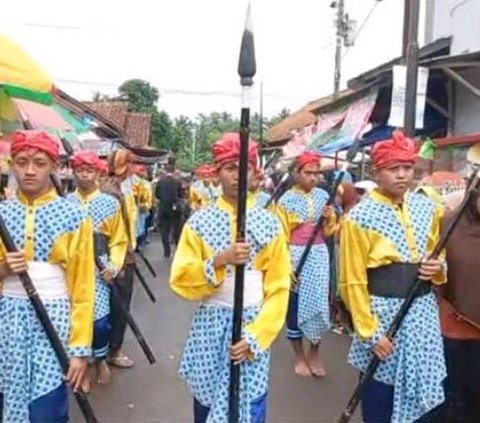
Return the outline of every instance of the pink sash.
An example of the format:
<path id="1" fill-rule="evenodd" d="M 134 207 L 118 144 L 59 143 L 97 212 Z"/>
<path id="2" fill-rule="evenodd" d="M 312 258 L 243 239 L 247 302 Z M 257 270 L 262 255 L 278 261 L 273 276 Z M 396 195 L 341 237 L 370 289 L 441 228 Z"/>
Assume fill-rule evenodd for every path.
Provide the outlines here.
<path id="1" fill-rule="evenodd" d="M 310 222 L 302 224 L 292 231 L 290 243 L 294 245 L 306 245 L 311 236 L 313 232 L 315 227 L 315 223 Z M 321 230 L 317 235 L 313 243 L 314 245 L 321 244 L 325 243 L 324 236 Z"/>

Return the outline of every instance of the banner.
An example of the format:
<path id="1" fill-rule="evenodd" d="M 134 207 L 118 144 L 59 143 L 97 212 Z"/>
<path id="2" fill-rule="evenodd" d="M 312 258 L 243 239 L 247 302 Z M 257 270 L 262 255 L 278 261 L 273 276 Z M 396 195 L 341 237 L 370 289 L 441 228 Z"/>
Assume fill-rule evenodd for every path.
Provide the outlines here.
<path id="1" fill-rule="evenodd" d="M 406 91 L 407 73 L 406 65 L 395 65 L 392 70 L 393 74 L 391 109 L 388 125 L 393 127 L 402 128 L 404 125 L 404 119 Z M 422 129 L 424 125 L 424 116 L 428 81 L 429 75 L 429 69 L 424 67 L 419 67 L 417 73 L 417 87 L 416 106 L 415 129 Z"/>

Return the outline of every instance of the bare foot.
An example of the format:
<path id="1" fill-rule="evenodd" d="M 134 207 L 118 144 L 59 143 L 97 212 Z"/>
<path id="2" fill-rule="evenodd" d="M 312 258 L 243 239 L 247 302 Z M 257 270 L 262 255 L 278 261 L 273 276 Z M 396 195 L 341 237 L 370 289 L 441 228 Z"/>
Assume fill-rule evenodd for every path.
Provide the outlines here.
<path id="1" fill-rule="evenodd" d="M 88 368 L 83 379 L 81 386 L 82 391 L 86 394 L 89 394 L 91 391 L 91 378 L 90 373 Z"/>
<path id="2" fill-rule="evenodd" d="M 326 370 L 317 347 L 312 347 L 309 355 L 308 362 L 310 370 L 313 376 L 322 378 L 326 376 Z"/>
<path id="3" fill-rule="evenodd" d="M 105 360 L 101 360 L 96 363 L 97 373 L 97 383 L 100 385 L 106 385 L 110 383 L 112 376 L 111 371 L 106 361 Z"/>
<path id="4" fill-rule="evenodd" d="M 298 359 L 295 364 L 295 368 L 294 368 L 296 376 L 307 377 L 311 377 L 312 375 L 311 371 L 305 359 Z"/>

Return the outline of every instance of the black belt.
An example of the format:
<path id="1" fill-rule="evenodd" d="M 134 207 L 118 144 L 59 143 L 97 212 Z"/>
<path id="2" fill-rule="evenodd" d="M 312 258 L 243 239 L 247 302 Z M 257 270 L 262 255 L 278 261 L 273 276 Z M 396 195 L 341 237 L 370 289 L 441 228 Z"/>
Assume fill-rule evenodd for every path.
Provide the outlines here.
<path id="1" fill-rule="evenodd" d="M 388 265 L 372 268 L 367 270 L 368 278 L 368 288 L 371 295 L 390 298 L 405 298 L 412 287 L 416 283 L 419 265 L 410 263 L 393 263 Z M 431 284 L 425 281 L 417 292 L 417 296 L 422 296 L 431 292 Z"/>

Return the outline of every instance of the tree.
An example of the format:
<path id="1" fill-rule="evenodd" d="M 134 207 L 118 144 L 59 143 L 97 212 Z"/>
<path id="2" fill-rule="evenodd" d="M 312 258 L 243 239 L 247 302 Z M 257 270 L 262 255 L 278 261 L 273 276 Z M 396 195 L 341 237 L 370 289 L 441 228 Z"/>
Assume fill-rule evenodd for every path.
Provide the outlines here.
<path id="1" fill-rule="evenodd" d="M 173 136 L 173 127 L 172 122 L 167 112 L 163 111 L 154 110 L 152 114 L 151 129 L 152 139 L 155 146 L 160 149 L 168 150 L 173 152 L 172 144 Z"/>
<path id="2" fill-rule="evenodd" d="M 157 88 L 153 86 L 148 82 L 140 79 L 132 79 L 123 83 L 118 89 L 119 95 L 118 99 L 128 102 L 130 110 L 134 112 L 152 112 L 157 110 L 157 103 L 159 99 L 159 93 Z"/>

